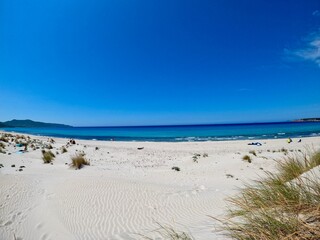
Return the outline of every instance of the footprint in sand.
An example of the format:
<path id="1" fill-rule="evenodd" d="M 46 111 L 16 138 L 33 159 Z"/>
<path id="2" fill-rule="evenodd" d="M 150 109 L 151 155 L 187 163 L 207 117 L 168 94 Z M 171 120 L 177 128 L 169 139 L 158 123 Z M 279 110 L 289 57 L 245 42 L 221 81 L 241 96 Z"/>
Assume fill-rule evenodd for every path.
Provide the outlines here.
<path id="1" fill-rule="evenodd" d="M 51 194 L 47 194 L 46 197 L 47 200 L 53 199 L 55 196 L 55 194 L 53 193 L 49 193 Z"/>
<path id="2" fill-rule="evenodd" d="M 41 236 L 41 240 L 45 240 L 49 239 L 49 238 L 48 234 L 45 234 Z"/>
<path id="3" fill-rule="evenodd" d="M 3 226 L 8 226 L 12 224 L 12 220 L 11 222 L 10 220 L 6 222 Z"/>
<path id="4" fill-rule="evenodd" d="M 43 225 L 44 224 L 40 223 L 36 225 L 36 229 L 41 229 Z"/>

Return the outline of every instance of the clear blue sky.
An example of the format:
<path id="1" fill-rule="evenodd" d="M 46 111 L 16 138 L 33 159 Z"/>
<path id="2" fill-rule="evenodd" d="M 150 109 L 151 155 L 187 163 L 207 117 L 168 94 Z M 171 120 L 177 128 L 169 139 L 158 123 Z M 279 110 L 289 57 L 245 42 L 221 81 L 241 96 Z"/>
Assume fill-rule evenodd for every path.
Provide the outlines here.
<path id="1" fill-rule="evenodd" d="M 140 125 L 276 121 L 307 117 L 320 117 L 320 0 L 234 0 L 182 1 L 162 0 L 128 1 L 118 0 L 109 1 L 97 0 L 86 1 L 78 0 L 0 0 L 0 121 L 16 118 L 80 125 Z"/>

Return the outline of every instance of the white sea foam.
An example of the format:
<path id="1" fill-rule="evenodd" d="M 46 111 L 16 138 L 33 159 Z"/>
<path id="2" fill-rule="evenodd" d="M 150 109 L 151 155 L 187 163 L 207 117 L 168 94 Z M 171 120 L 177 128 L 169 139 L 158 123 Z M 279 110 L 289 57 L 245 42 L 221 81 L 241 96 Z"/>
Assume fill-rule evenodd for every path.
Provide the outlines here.
<path id="1" fill-rule="evenodd" d="M 320 136 L 320 133 L 313 133 L 309 136 Z"/>

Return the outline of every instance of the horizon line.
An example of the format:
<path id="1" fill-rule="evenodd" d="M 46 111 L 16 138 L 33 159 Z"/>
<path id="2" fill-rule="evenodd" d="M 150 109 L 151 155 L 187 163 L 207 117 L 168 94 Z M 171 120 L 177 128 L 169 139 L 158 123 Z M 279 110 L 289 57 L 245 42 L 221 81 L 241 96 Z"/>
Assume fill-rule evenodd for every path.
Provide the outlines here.
<path id="1" fill-rule="evenodd" d="M 193 123 L 189 124 L 185 123 L 181 124 L 162 124 L 130 125 L 95 125 L 97 126 L 91 125 L 71 125 L 63 123 L 42 122 L 42 121 L 27 119 L 22 119 L 20 120 L 16 119 L 8 120 L 10 121 L 14 120 L 23 121 L 29 120 L 30 121 L 44 123 L 53 124 L 64 125 L 68 127 L 83 128 L 129 128 L 150 127 L 176 127 L 197 126 L 217 126 L 222 125 L 220 126 L 233 125 L 244 125 L 265 124 L 271 124 L 292 123 L 298 123 L 311 122 L 315 122 L 313 121 L 308 121 L 308 119 L 312 120 L 313 119 L 318 119 L 314 117 L 311 118 L 303 118 L 287 120 L 264 121 L 242 122 L 217 123 Z M 0 123 L 4 123 L 8 121 L 2 121 Z"/>
<path id="2" fill-rule="evenodd" d="M 116 128 L 135 127 L 177 127 L 182 126 L 180 127 L 187 126 L 205 126 L 224 125 L 244 125 L 263 124 L 275 124 L 288 123 L 293 122 L 291 123 L 300 122 L 297 120 L 286 120 L 282 121 L 276 121 L 264 122 L 266 121 L 258 122 L 243 122 L 235 123 L 237 122 L 231 123 L 205 123 L 185 124 L 170 124 L 142 125 L 128 125 L 102 126 L 73 126 L 71 127 L 88 128 Z"/>

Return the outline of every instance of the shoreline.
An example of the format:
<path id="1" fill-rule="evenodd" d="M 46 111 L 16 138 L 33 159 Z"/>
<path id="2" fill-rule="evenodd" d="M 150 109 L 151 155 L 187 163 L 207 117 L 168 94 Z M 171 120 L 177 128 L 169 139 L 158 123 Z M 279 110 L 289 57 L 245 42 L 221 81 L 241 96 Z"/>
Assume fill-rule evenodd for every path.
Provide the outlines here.
<path id="1" fill-rule="evenodd" d="M 61 152 L 62 147 L 67 145 L 68 139 L 17 133 L 38 144 L 40 149 L 28 148 L 28 152 L 20 153 L 21 147 L 6 142 L 5 154 L 0 153 L 0 163 L 4 165 L 0 170 L 0 188 L 2 192 L 0 196 L 0 239 L 12 239 L 14 235 L 25 240 L 34 239 L 143 239 L 136 234 L 158 237 L 150 231 L 157 229 L 158 223 L 191 233 L 195 239 L 227 239 L 213 230 L 219 224 L 207 216 L 221 217 L 225 214 L 227 197 L 234 196 L 245 183 L 263 175 L 265 171 L 274 171 L 275 160 L 280 160 L 291 154 L 299 154 L 309 149 L 320 149 L 320 137 L 305 137 L 300 144 L 295 138 L 289 145 L 285 139 L 261 140 L 262 146 L 248 145 L 249 140 L 190 142 L 140 142 L 75 140 L 75 144 L 69 144 L 65 153 Z M 70 167 L 71 157 L 82 152 L 91 164 L 79 170 Z M 43 164 L 41 148 L 52 144 L 52 152 L 56 155 L 51 164 Z M 243 161 L 244 155 L 249 155 L 253 162 Z M 172 167 L 178 167 L 180 171 L 174 171 Z M 4 133 L 10 132 L 0 132 L 0 136 Z"/>
<path id="2" fill-rule="evenodd" d="M 160 136 L 158 140 L 154 139 L 149 140 L 145 137 L 137 138 L 133 137 L 132 136 L 133 140 L 126 140 L 130 137 L 110 137 L 110 139 L 82 138 L 68 136 L 64 137 L 60 136 L 38 134 L 38 135 L 28 133 L 12 131 L 6 131 L 0 128 L 0 133 L 7 133 L 16 134 L 27 135 L 35 137 L 50 138 L 71 139 L 87 141 L 92 141 L 115 142 L 139 142 L 168 143 L 173 143 L 177 142 L 181 143 L 188 142 L 217 142 L 250 141 L 255 142 L 253 141 L 275 140 L 280 139 L 278 140 L 292 138 L 298 139 L 311 138 L 315 138 L 320 137 L 320 133 L 314 133 L 305 136 L 301 135 L 295 136 L 297 135 L 287 135 L 278 133 L 276 137 L 252 137 L 250 136 L 246 138 L 242 136 L 228 137 L 172 137 L 174 138 L 166 137 L 162 138 L 166 140 L 160 140 Z M 173 139 L 172 141 L 168 141 L 167 139 Z M 123 140 L 120 138 L 124 138 Z"/>

